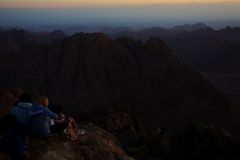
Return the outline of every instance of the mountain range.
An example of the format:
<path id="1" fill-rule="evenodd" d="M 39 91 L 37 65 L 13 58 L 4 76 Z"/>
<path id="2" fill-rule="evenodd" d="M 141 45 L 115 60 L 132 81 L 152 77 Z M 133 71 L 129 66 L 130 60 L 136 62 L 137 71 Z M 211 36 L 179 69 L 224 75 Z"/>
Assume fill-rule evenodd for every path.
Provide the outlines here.
<path id="1" fill-rule="evenodd" d="M 170 29 L 166 29 L 159 27 L 148 28 L 136 31 L 124 31 L 113 34 L 111 34 L 112 37 L 127 36 L 142 40 L 143 42 L 147 41 L 151 37 L 157 37 L 163 39 L 169 46 L 172 50 L 173 54 L 178 57 L 181 62 L 190 66 L 196 70 L 207 72 L 220 73 L 240 73 L 239 53 L 240 53 L 240 27 L 228 27 L 218 30 L 216 30 L 204 24 L 200 23 L 193 25 L 189 25 L 177 26 Z"/>
<path id="2" fill-rule="evenodd" d="M 191 25 L 190 24 L 175 26 L 169 29 L 158 27 L 137 29 L 133 29 L 124 27 L 98 27 L 86 32 L 92 32 L 97 31 L 105 33 L 114 39 L 118 37 L 131 37 L 137 41 L 139 39 L 144 43 L 152 37 L 163 39 L 171 49 L 174 56 L 175 56 L 183 63 L 188 65 L 194 69 L 202 72 L 217 73 L 238 74 L 240 66 L 239 60 L 240 44 L 239 36 L 240 36 L 240 27 L 225 27 L 225 28 L 216 30 L 203 23 L 199 23 Z M 9 53 L 15 51 L 20 47 L 32 40 L 37 40 L 44 43 L 50 43 L 56 40 L 66 38 L 70 32 L 72 34 L 78 31 L 85 31 L 85 29 L 76 27 L 74 28 L 64 29 L 63 31 L 57 30 L 51 32 L 41 31 L 34 31 L 23 33 L 27 31 L 22 30 L 18 30 L 22 32 L 17 32 L 17 29 L 6 31 L 4 30 L 0 31 L 0 54 L 5 53 Z"/>
<path id="3" fill-rule="evenodd" d="M 20 47 L 5 53 L 0 55 L 0 70 L 1 78 L 0 89 L 2 90 L 10 88 L 14 86 L 19 86 L 25 90 L 29 91 L 45 93 L 49 96 L 52 102 L 64 105 L 66 113 L 74 116 L 81 112 L 95 108 L 107 106 L 112 103 L 117 104 L 123 104 L 140 115 L 146 127 L 152 128 L 163 125 L 170 126 L 174 126 L 185 123 L 196 122 L 204 122 L 231 128 L 235 122 L 235 113 L 231 113 L 231 107 L 227 104 L 223 95 L 197 72 L 191 69 L 177 60 L 173 55 L 170 49 L 163 40 L 156 38 L 151 38 L 145 42 L 127 37 L 121 37 L 114 39 L 102 33 L 78 33 L 72 36 L 58 39 L 50 43 L 44 43 L 36 37 L 28 40 L 29 32 L 20 30 L 7 31 L 7 32 L 21 35 L 26 43 Z M 13 42 L 19 42 L 14 39 Z"/>
<path id="4" fill-rule="evenodd" d="M 12 29 L 14 30 L 0 31 L 0 54 L 7 54 L 16 52 L 17 50 L 26 45 L 28 45 L 28 43 L 33 43 L 37 41 L 45 43 L 50 43 L 56 40 L 64 38 L 68 36 L 63 32 L 59 30 L 56 30 L 52 32 L 28 32 L 24 30 L 20 29 Z"/>

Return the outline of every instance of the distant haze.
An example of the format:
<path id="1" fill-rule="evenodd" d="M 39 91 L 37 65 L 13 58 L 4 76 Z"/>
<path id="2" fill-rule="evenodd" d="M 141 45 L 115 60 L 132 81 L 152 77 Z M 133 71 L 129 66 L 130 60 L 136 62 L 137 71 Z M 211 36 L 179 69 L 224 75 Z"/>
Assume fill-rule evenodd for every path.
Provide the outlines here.
<path id="1" fill-rule="evenodd" d="M 45 0 L 40 1 L 36 0 L 33 4 L 30 0 L 1 0 L 0 5 L 0 27 L 27 27 L 46 26 L 53 25 L 60 26 L 83 25 L 87 26 L 90 25 L 100 25 L 131 26 L 150 26 L 161 25 L 165 26 L 189 23 L 204 22 L 213 26 L 223 26 L 225 25 L 240 26 L 240 5 L 239 0 L 228 2 L 219 2 L 219 0 L 211 1 L 203 0 L 199 1 L 181 0 L 174 0 L 165 2 L 163 1 L 152 0 L 146 1 L 142 0 L 129 3 L 125 0 L 110 3 L 110 1 L 106 0 L 99 3 L 95 0 L 77 2 L 76 0 L 68 0 L 66 5 L 66 0 L 53 0 L 49 2 Z M 74 8 L 72 4 L 76 4 Z M 117 4 L 122 4 L 118 6 Z"/>

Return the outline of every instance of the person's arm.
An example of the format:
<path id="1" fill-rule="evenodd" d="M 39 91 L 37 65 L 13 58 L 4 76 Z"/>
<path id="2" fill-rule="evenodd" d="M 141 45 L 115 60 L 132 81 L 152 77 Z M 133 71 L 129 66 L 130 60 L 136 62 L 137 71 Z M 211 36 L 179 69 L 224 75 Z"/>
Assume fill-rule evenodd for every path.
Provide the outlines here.
<path id="1" fill-rule="evenodd" d="M 53 119 L 58 119 L 58 115 L 51 111 L 47 108 L 44 107 L 43 110 L 44 108 L 44 114 L 49 117 Z"/>
<path id="2" fill-rule="evenodd" d="M 56 123 L 64 123 L 65 121 L 65 116 L 62 112 L 61 114 L 60 112 L 59 119 L 55 120 Z"/>

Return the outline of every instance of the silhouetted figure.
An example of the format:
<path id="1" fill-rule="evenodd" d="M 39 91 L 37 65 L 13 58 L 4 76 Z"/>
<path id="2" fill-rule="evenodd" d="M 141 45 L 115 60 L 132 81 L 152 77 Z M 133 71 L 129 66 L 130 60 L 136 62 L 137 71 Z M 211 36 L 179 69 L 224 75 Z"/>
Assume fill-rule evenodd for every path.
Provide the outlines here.
<path id="1" fill-rule="evenodd" d="M 22 126 L 23 124 L 19 122 L 15 116 L 11 114 L 7 115 L 0 120 L 0 152 L 7 154 L 14 160 L 22 160 L 24 159 L 25 147 L 24 140 L 22 139 L 22 135 L 24 135 L 23 130 L 24 126 Z"/>
<path id="2" fill-rule="evenodd" d="M 25 136 L 28 131 L 29 124 L 30 120 L 30 116 L 29 113 L 32 106 L 32 98 L 30 94 L 28 93 L 22 93 L 19 97 L 19 102 L 18 102 L 15 107 L 14 105 L 10 113 L 16 116 L 17 120 L 22 124 L 21 130 L 22 130 L 19 134 L 20 137 L 25 144 Z"/>

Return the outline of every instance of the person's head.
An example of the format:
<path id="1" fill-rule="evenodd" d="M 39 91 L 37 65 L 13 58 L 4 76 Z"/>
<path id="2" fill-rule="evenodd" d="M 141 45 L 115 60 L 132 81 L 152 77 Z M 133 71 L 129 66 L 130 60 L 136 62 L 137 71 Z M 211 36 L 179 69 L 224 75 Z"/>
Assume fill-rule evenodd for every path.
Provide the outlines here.
<path id="1" fill-rule="evenodd" d="M 40 95 L 42 96 L 38 96 L 36 100 L 37 103 L 45 107 L 48 107 L 49 104 L 49 100 L 47 96 L 45 95 Z"/>
<path id="2" fill-rule="evenodd" d="M 19 102 L 21 102 L 32 103 L 32 96 L 28 93 L 22 93 L 19 97 Z"/>

